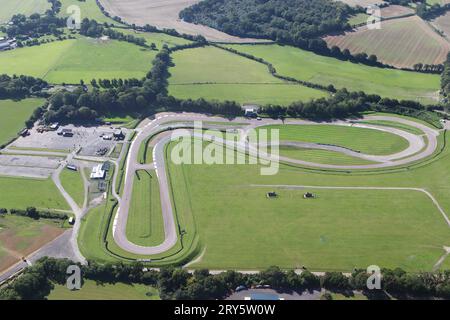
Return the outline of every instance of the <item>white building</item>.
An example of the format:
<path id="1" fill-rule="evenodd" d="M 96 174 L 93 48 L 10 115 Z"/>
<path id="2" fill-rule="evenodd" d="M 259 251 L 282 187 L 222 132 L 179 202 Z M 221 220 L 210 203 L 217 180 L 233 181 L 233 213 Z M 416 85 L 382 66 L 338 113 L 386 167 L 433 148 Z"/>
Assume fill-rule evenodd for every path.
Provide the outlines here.
<path id="1" fill-rule="evenodd" d="M 104 179 L 106 175 L 106 171 L 102 169 L 102 164 L 100 164 L 94 167 L 93 168 L 91 173 L 90 176 L 91 179 Z"/>

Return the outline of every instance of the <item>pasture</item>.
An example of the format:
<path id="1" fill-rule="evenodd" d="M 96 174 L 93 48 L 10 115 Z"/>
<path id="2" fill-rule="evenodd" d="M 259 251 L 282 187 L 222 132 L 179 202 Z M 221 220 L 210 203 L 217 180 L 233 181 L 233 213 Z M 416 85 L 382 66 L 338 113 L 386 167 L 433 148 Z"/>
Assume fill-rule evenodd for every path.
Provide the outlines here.
<path id="1" fill-rule="evenodd" d="M 61 9 L 58 15 L 65 18 L 70 16 L 73 12 L 68 12 L 68 8 L 71 6 L 75 6 L 79 7 L 82 21 L 85 18 L 91 19 L 95 20 L 100 23 L 105 23 L 117 25 L 121 25 L 122 24 L 116 21 L 111 18 L 107 17 L 102 13 L 95 0 L 86 0 L 82 1 L 76 0 L 60 0 L 61 4 L 62 4 Z"/>
<path id="2" fill-rule="evenodd" d="M 445 61 L 447 53 L 450 51 L 450 44 L 438 34 L 425 22 L 420 18 L 416 16 L 390 20 L 381 22 L 381 29 L 370 30 L 365 26 L 343 34 L 331 35 L 324 38 L 329 47 L 336 46 L 342 49 L 349 49 L 353 54 L 364 52 L 369 55 L 375 54 L 381 62 L 398 67 L 411 68 L 417 63 L 430 64 L 439 64 Z"/>
<path id="3" fill-rule="evenodd" d="M 244 103 L 278 103 L 287 104 L 294 101 L 323 97 L 328 94 L 323 91 L 309 88 L 295 84 L 285 82 L 272 76 L 265 65 L 214 47 L 205 47 L 179 51 L 173 53 L 173 61 L 175 66 L 168 70 L 172 75 L 169 79 L 169 93 L 179 98 L 204 98 L 210 100 L 233 100 Z"/>
<path id="4" fill-rule="evenodd" d="M 78 84 L 82 79 L 87 83 L 94 79 L 133 78 L 142 78 L 151 68 L 151 63 L 157 51 L 151 51 L 129 43 L 112 40 L 103 41 L 84 37 L 74 40 L 60 41 L 33 47 L 28 47 L 0 53 L 0 73 L 13 74 L 24 74 L 42 78 L 51 83 L 69 83 Z"/>
<path id="5" fill-rule="evenodd" d="M 346 88 L 351 91 L 363 91 L 387 97 L 401 99 L 418 100 L 424 102 L 434 102 L 440 87 L 440 79 L 439 75 L 424 74 L 406 71 L 377 68 L 317 55 L 311 52 L 288 46 L 272 45 L 231 45 L 230 47 L 239 51 L 264 59 L 272 64 L 280 75 L 292 77 L 301 80 L 324 85 L 332 84 L 337 88 Z"/>
<path id="6" fill-rule="evenodd" d="M 18 101 L 6 100 L 0 100 L 0 114 L 2 115 L 0 118 L 0 145 L 5 144 L 15 138 L 18 134 L 25 126 L 25 121 L 29 119 L 32 114 L 34 110 L 43 105 L 45 99 L 32 98 Z"/>
<path id="7" fill-rule="evenodd" d="M 51 7 L 50 3 L 46 0 L 24 0 L 20 1 L 16 0 L 0 0 L 0 25 L 9 22 L 10 18 L 14 15 L 19 14 L 23 14 L 27 16 L 36 13 L 42 14 Z"/>
<path id="8" fill-rule="evenodd" d="M 68 205 L 54 184 L 52 180 L 49 179 L 43 180 L 9 177 L 2 176 L 0 179 L 0 190 L 3 190 L 0 194 L 0 207 L 21 209 L 31 206 L 41 209 L 53 209 L 70 210 Z"/>
<path id="9" fill-rule="evenodd" d="M 85 280 L 80 290 L 70 291 L 66 286 L 55 284 L 53 289 L 47 299 L 50 300 L 159 300 L 159 295 L 157 289 L 140 284 L 136 284 L 116 283 L 112 284 L 108 283 L 97 283 L 92 280 Z"/>
<path id="10" fill-rule="evenodd" d="M 161 207 L 158 182 L 154 171 L 149 172 L 144 170 L 140 170 L 136 172 L 133 188 L 132 199 L 126 230 L 126 234 L 129 240 L 136 244 L 144 246 L 155 246 L 161 244 L 164 240 L 164 228 Z"/>
<path id="11" fill-rule="evenodd" d="M 279 130 L 280 141 L 293 141 L 308 142 L 324 144 L 331 144 L 351 149 L 358 152 L 374 155 L 387 155 L 396 153 L 408 148 L 408 141 L 397 135 L 387 132 L 371 129 L 346 126 L 332 125 L 273 125 L 271 126 L 264 126 L 257 129 L 262 130 L 267 129 L 270 137 L 270 130 Z"/>
<path id="12" fill-rule="evenodd" d="M 6 214 L 8 215 L 0 215 L 0 271 L 5 270 L 22 259 L 22 257 L 29 255 L 64 232 L 64 229 L 60 227 L 62 222 L 43 219 L 36 220 L 26 217 L 17 216 Z M 0 205 L 4 204 L 0 200 Z"/>

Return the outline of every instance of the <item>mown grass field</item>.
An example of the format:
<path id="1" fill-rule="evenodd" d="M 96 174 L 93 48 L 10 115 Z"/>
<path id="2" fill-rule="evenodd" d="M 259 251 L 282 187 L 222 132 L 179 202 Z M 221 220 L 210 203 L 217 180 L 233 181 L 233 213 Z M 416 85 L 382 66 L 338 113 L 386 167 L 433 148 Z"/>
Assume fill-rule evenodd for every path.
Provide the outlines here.
<path id="1" fill-rule="evenodd" d="M 418 63 L 429 64 L 439 64 L 445 61 L 447 53 L 450 49 L 450 44 L 430 27 L 427 23 L 417 16 L 402 18 L 382 22 L 380 30 L 371 30 L 364 26 L 353 32 L 347 32 L 341 35 L 331 36 L 324 38 L 329 47 L 336 45 L 342 49 L 348 49 L 353 53 L 365 52 L 368 54 L 374 54 L 378 57 L 379 61 L 398 67 L 405 67 L 412 68 L 414 64 Z"/>
<path id="2" fill-rule="evenodd" d="M 16 137 L 21 129 L 25 128 L 25 121 L 29 119 L 34 110 L 43 105 L 45 99 L 31 98 L 18 101 L 6 100 L 0 100 L 0 145 L 7 143 L 12 139 Z"/>
<path id="3" fill-rule="evenodd" d="M 325 85 L 333 84 L 337 88 L 346 88 L 351 91 L 363 91 L 393 98 L 416 100 L 427 102 L 435 101 L 440 84 L 440 75 L 421 74 L 407 71 L 384 69 L 357 64 L 319 55 L 293 47 L 274 45 L 230 45 L 229 47 L 261 58 L 273 64 L 279 74 L 314 83 Z"/>
<path id="4" fill-rule="evenodd" d="M 13 74 L 24 74 L 39 77 L 51 83 L 78 83 L 83 79 L 87 84 L 91 80 L 101 78 L 105 79 L 122 78 L 142 78 L 151 68 L 156 51 L 147 50 L 129 43 L 112 40 L 104 41 L 86 38 L 80 38 L 75 40 L 68 40 L 55 42 L 39 46 L 23 48 L 0 53 L 0 73 Z"/>
<path id="5" fill-rule="evenodd" d="M 67 287 L 62 285 L 56 285 L 47 298 L 50 300 L 160 300 L 157 289 L 140 284 L 129 284 L 123 283 L 107 284 L 109 283 L 102 284 L 98 284 L 94 281 L 90 280 L 85 280 L 81 289 L 73 291 L 67 289 Z"/>
<path id="6" fill-rule="evenodd" d="M 336 145 L 347 148 L 367 154 L 376 155 L 387 155 L 402 151 L 408 147 L 408 141 L 400 136 L 387 132 L 371 129 L 346 126 L 332 125 L 274 125 L 270 126 L 264 126 L 257 129 L 260 130 L 268 130 L 268 135 L 272 129 L 279 130 L 279 135 L 280 141 L 297 141 Z"/>
<path id="7" fill-rule="evenodd" d="M 287 146 L 279 146 L 279 152 L 280 156 L 290 157 L 289 158 L 312 162 L 315 163 L 327 164 L 340 165 L 361 165 L 373 163 L 373 162 L 366 160 L 350 156 L 337 152 L 330 151 L 326 150 L 312 149 L 299 148 Z"/>
<path id="8" fill-rule="evenodd" d="M 70 210 L 69 206 L 59 192 L 51 179 L 44 180 L 8 177 L 0 177 L 0 190 L 3 190 L 0 194 L 0 207 L 11 209 L 12 208 L 24 209 L 29 206 L 33 206 L 37 208 L 46 209 L 55 209 Z"/>
<path id="9" fill-rule="evenodd" d="M 64 188 L 78 205 L 81 209 L 83 207 L 85 195 L 84 184 L 80 171 L 72 171 L 68 169 L 64 169 L 60 175 L 60 179 L 62 184 Z"/>
<path id="10" fill-rule="evenodd" d="M 16 0 L 0 0 L 0 24 L 4 24 L 8 22 L 13 15 L 18 14 L 23 14 L 27 16 L 32 15 L 30 14 L 37 13 L 42 14 L 51 7 L 49 2 L 46 0 L 24 0 L 20 1 Z"/>
<path id="11" fill-rule="evenodd" d="M 30 218 L 11 215 L 0 215 L 0 271 L 7 269 L 23 257 L 35 251 L 64 232 L 64 230 L 61 226 L 61 221 L 56 221 L 44 219 L 36 220 Z"/>
<path id="12" fill-rule="evenodd" d="M 388 127 L 395 128 L 409 132 L 416 135 L 423 135 L 424 133 L 423 131 L 415 127 L 406 124 L 400 123 L 394 121 L 380 120 L 365 120 L 363 121 L 358 121 L 358 123 L 365 124 L 369 124 L 376 125 L 384 127 Z"/>
<path id="13" fill-rule="evenodd" d="M 217 269 L 234 268 L 250 269 L 262 268 L 275 264 L 287 268 L 299 268 L 305 266 L 312 270 L 335 270 L 350 271 L 355 267 L 365 268 L 373 263 L 383 267 L 400 267 L 410 271 L 430 270 L 444 253 L 443 246 L 450 243 L 449 227 L 430 199 L 423 192 L 403 190 L 328 190 L 309 188 L 305 190 L 290 190 L 273 187 L 257 187 L 251 185 L 266 184 L 274 185 L 278 184 L 324 186 L 424 187 L 435 196 L 446 212 L 450 212 L 450 202 L 448 198 L 450 171 L 446 164 L 450 154 L 448 148 L 435 161 L 417 168 L 382 174 L 364 173 L 336 173 L 330 174 L 282 165 L 278 174 L 274 176 L 261 176 L 257 165 L 169 165 L 175 200 L 178 207 L 194 212 L 197 231 L 206 254 L 192 267 Z M 316 194 L 316 199 L 306 200 L 302 197 L 307 190 Z M 267 191 L 276 191 L 280 196 L 276 199 L 266 199 Z"/>
<path id="14" fill-rule="evenodd" d="M 155 246 L 161 244 L 164 240 L 164 224 L 162 215 L 158 181 L 156 177 L 156 173 L 152 171 L 139 170 L 135 176 L 131 205 L 126 228 L 126 234 L 129 240 L 136 244 L 144 246 Z"/>
<path id="15" fill-rule="evenodd" d="M 290 83 L 285 82 L 272 76 L 265 65 L 256 62 L 214 47 L 205 47 L 173 52 L 173 61 L 175 66 L 168 71 L 173 75 L 169 79 L 169 93 L 179 98 L 204 98 L 208 100 L 233 100 L 243 103 L 272 103 L 287 104 L 294 101 L 305 100 L 327 96 L 326 92 Z"/>

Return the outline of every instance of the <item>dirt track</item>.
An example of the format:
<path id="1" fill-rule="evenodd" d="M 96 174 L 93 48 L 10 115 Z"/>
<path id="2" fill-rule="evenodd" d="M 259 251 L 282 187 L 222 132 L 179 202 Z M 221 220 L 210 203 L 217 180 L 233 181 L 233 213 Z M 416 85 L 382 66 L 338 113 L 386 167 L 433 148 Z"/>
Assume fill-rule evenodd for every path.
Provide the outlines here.
<path id="1" fill-rule="evenodd" d="M 100 2 L 107 12 L 112 16 L 118 16 L 128 23 L 133 23 L 139 26 L 143 26 L 147 24 L 154 26 L 160 29 L 175 29 L 179 32 L 194 35 L 200 34 L 210 41 L 221 42 L 241 43 L 256 42 L 262 42 L 261 40 L 235 37 L 206 26 L 189 23 L 182 21 L 179 17 L 179 12 L 183 9 L 201 1 L 199 0 L 100 0 Z"/>

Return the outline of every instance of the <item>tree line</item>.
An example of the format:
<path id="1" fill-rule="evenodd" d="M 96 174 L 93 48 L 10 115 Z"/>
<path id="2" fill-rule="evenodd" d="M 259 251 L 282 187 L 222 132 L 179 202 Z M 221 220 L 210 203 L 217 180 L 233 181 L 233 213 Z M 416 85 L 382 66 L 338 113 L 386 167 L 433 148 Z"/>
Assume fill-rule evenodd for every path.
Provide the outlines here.
<path id="1" fill-rule="evenodd" d="M 21 99 L 31 95 L 39 95 L 42 89 L 46 88 L 49 84 L 47 82 L 41 79 L 23 75 L 19 76 L 14 75 L 10 76 L 6 74 L 0 74 L 0 99 Z"/>
<path id="2" fill-rule="evenodd" d="M 25 39 L 29 37 L 37 38 L 46 35 L 50 35 L 59 36 L 64 32 L 60 29 L 66 26 L 66 21 L 64 18 L 60 18 L 53 15 L 52 11 L 47 11 L 47 14 L 42 16 L 38 14 L 33 14 L 27 18 L 25 15 L 21 14 L 14 15 L 11 19 L 12 24 L 3 29 L 10 38 Z"/>
<path id="3" fill-rule="evenodd" d="M 441 90 L 448 104 L 448 98 L 450 95 L 450 51 L 447 56 L 446 62 L 444 64 L 444 69 L 442 73 L 441 80 Z"/>
<path id="4" fill-rule="evenodd" d="M 158 271 L 145 269 L 143 264 L 138 262 L 130 264 L 119 263 L 115 264 L 110 263 L 102 264 L 90 261 L 87 265 L 80 265 L 83 280 L 87 279 L 102 283 L 127 283 L 142 284 L 158 288 L 161 298 L 167 300 L 176 300 L 223 299 L 230 295 L 237 287 L 242 286 L 249 288 L 261 285 L 265 285 L 282 292 L 296 292 L 300 293 L 306 290 L 319 290 L 324 289 L 351 295 L 354 290 L 359 290 L 371 299 L 388 299 L 389 295 L 398 298 L 436 297 L 441 298 L 450 298 L 450 271 L 409 273 L 399 268 L 393 269 L 381 269 L 381 289 L 368 290 L 367 285 L 367 279 L 372 275 L 364 270 L 354 270 L 349 277 L 339 272 L 327 272 L 319 277 L 305 269 L 299 274 L 291 270 L 287 272 L 275 266 L 270 267 L 258 273 L 252 274 L 245 274 L 234 271 L 227 271 L 213 275 L 206 269 L 195 270 L 192 274 L 181 268 L 162 268 Z M 69 266 L 77 264 L 67 259 L 59 259 L 44 257 L 28 268 L 16 279 L 0 290 L 0 299 L 7 300 L 30 300 L 45 299 L 54 288 L 54 284 L 65 285 L 67 277 L 66 271 Z"/>

